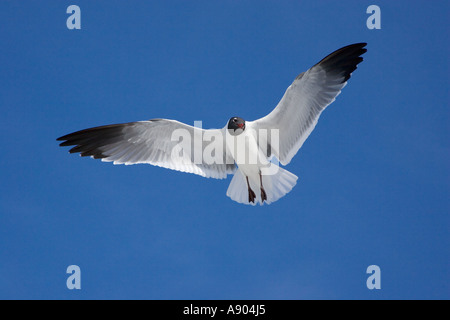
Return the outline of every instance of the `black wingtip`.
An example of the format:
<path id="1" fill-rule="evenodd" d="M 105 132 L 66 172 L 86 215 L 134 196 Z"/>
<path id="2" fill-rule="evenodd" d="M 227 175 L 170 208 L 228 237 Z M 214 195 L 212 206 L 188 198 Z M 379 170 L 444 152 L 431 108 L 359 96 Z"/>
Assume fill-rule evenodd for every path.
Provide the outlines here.
<path id="1" fill-rule="evenodd" d="M 102 147 L 113 144 L 122 140 L 123 132 L 124 128 L 134 125 L 134 123 L 125 123 L 121 124 L 116 124 L 90 128 L 71 133 L 60 137 L 55 140 L 62 141 L 58 146 L 64 147 L 69 146 L 73 146 L 69 151 L 69 153 L 80 153 L 81 157 L 91 156 L 97 159 L 101 159 L 107 157 L 102 151 Z"/>
<path id="2" fill-rule="evenodd" d="M 357 69 L 357 65 L 363 61 L 362 55 L 367 52 L 366 45 L 367 47 L 367 43 L 363 42 L 349 45 L 341 48 L 335 51 L 327 56 L 315 65 L 319 65 L 327 71 L 327 72 L 339 74 L 343 75 L 343 79 L 342 82 L 346 82 L 350 78 L 353 71 Z"/>

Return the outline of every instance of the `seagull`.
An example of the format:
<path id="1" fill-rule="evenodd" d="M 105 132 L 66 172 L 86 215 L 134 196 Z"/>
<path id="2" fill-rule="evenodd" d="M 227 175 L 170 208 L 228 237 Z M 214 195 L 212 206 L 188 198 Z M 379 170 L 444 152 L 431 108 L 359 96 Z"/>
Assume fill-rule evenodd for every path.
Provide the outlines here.
<path id="1" fill-rule="evenodd" d="M 339 95 L 359 63 L 363 61 L 362 55 L 366 52 L 366 43 L 356 43 L 337 50 L 330 54 L 306 71 L 298 75 L 286 91 L 277 106 L 266 116 L 254 121 L 247 121 L 237 116 L 231 117 L 224 128 L 205 130 L 198 126 L 191 126 L 171 119 L 158 119 L 100 126 L 79 131 L 65 135 L 57 139 L 61 146 L 72 146 L 69 153 L 79 153 L 83 157 L 87 156 L 104 161 L 127 165 L 145 163 L 170 169 L 199 175 L 207 178 L 224 179 L 230 174 L 234 174 L 226 194 L 233 200 L 241 204 L 260 205 L 273 203 L 291 191 L 296 184 L 298 177 L 292 173 L 282 168 L 278 164 L 285 166 L 291 161 L 315 127 L 322 112 Z M 209 153 L 210 157 L 201 157 Z"/>

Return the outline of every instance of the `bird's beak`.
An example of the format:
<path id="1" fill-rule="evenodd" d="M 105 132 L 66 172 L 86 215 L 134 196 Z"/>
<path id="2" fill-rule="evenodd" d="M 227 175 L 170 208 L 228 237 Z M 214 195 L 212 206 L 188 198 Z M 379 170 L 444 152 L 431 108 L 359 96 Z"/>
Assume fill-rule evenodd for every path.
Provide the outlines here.
<path id="1" fill-rule="evenodd" d="M 244 124 L 242 123 L 237 125 L 239 126 L 238 127 L 242 129 L 244 126 Z"/>

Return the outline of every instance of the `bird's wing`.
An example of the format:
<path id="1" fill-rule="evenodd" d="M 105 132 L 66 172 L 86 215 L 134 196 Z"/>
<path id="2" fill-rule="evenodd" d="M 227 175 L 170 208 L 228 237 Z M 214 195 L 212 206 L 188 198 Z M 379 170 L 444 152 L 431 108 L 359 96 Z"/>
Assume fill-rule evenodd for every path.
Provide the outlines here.
<path id="1" fill-rule="evenodd" d="M 361 55 L 366 52 L 366 43 L 359 43 L 344 47 L 330 54 L 308 70 L 300 74 L 288 88 L 276 108 L 268 115 L 248 124 L 255 130 L 264 129 L 268 132 L 257 143 L 267 145 L 268 156 L 274 156 L 284 165 L 288 164 L 303 144 L 313 130 L 322 111 L 335 100 L 357 66 L 363 59 Z M 279 141 L 278 145 L 270 144 L 270 129 L 278 129 Z"/>
<path id="2" fill-rule="evenodd" d="M 131 164 L 146 163 L 166 168 L 213 178 L 222 179 L 235 171 L 236 167 L 233 159 L 227 156 L 226 150 L 224 129 L 205 130 L 184 124 L 175 120 L 161 119 L 152 120 L 102 126 L 83 130 L 66 135 L 56 140 L 63 141 L 59 146 L 74 146 L 69 153 L 78 153 L 82 156 L 88 156 L 105 161 L 111 161 L 115 164 Z"/>

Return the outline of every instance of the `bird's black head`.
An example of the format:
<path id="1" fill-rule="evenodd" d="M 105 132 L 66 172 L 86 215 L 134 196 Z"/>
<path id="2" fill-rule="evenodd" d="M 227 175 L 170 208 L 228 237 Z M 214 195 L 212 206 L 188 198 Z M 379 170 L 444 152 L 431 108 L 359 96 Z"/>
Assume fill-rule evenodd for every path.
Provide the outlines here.
<path id="1" fill-rule="evenodd" d="M 228 129 L 230 134 L 233 135 L 237 135 L 241 133 L 245 130 L 245 120 L 239 117 L 232 117 L 228 122 Z"/>

